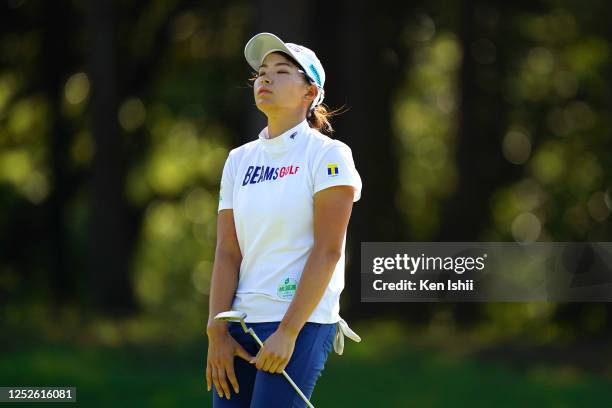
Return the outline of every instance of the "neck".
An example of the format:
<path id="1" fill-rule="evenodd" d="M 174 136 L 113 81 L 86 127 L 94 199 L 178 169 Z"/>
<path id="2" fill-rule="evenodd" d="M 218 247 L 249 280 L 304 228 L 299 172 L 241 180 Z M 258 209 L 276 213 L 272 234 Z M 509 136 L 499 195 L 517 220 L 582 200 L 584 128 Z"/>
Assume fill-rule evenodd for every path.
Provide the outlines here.
<path id="1" fill-rule="evenodd" d="M 284 112 L 280 115 L 268 114 L 268 137 L 271 139 L 276 137 L 280 135 L 290 129 L 296 126 L 304 120 L 305 116 L 304 112 L 294 112 L 290 113 Z"/>

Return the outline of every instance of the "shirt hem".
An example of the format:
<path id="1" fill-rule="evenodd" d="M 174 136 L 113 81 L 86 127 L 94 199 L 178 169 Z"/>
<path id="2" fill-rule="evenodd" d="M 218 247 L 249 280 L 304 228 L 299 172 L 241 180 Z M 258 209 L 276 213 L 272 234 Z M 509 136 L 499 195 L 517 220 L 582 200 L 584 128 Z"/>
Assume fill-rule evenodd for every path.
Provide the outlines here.
<path id="1" fill-rule="evenodd" d="M 246 323 L 258 323 L 275 322 L 279 322 L 283 320 L 284 315 L 278 316 L 280 315 L 254 316 L 250 316 L 249 314 L 245 320 Z M 340 319 L 340 315 L 336 315 L 329 319 L 325 319 L 319 316 L 309 318 L 306 322 L 324 324 L 333 324 L 337 323 Z"/>
<path id="2" fill-rule="evenodd" d="M 338 182 L 332 179 L 332 181 L 320 185 L 315 188 L 313 194 L 328 188 L 340 186 L 350 186 L 355 189 L 354 193 L 353 202 L 357 202 L 361 197 L 361 190 L 358 185 L 353 183 L 347 182 Z"/>

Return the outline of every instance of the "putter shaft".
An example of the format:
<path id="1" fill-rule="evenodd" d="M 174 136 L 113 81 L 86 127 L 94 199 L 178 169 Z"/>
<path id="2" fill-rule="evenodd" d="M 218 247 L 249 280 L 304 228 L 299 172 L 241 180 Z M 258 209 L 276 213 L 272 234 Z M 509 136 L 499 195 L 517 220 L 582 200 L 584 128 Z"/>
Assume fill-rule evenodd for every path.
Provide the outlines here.
<path id="1" fill-rule="evenodd" d="M 215 316 L 215 320 L 230 321 L 239 322 L 242 328 L 245 333 L 249 333 L 256 341 L 259 344 L 260 348 L 264 346 L 262 342 L 252 328 L 248 328 L 245 323 L 246 313 L 237 311 L 227 311 L 219 313 Z M 315 408 L 312 404 L 290 377 L 284 369 L 282 372 L 283 375 L 292 386 L 309 408 Z"/>
<path id="2" fill-rule="evenodd" d="M 314 408 L 314 407 L 310 402 L 308 399 L 290 377 L 286 371 L 287 370 L 282 370 L 282 374 L 292 386 L 299 395 L 308 406 L 310 408 Z M 263 344 L 257 335 L 253 330 L 254 329 L 250 328 L 246 331 L 256 340 L 260 347 L 263 347 Z"/>

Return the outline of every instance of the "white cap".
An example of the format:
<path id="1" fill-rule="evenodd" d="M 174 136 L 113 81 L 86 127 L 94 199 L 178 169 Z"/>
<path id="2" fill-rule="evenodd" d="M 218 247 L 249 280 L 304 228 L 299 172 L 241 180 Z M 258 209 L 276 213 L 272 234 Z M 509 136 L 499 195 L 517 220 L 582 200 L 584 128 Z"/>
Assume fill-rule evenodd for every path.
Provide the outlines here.
<path id="1" fill-rule="evenodd" d="M 312 83 L 316 85 L 318 89 L 318 94 L 311 106 L 311 109 L 323 102 L 324 96 L 324 92 L 325 72 L 321 63 L 313 51 L 303 46 L 296 44 L 283 42 L 280 38 L 273 34 L 269 33 L 259 33 L 252 37 L 247 43 L 244 50 L 245 57 L 250 66 L 255 70 L 258 71 L 264 59 L 269 53 L 278 51 L 286 53 L 296 60 Z"/>

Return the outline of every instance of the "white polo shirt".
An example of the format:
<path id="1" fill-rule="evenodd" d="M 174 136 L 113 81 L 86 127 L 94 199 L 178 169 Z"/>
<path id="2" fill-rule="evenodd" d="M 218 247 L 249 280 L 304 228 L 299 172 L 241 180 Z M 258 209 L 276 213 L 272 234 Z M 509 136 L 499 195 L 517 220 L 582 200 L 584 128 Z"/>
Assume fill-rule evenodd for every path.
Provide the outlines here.
<path id="1" fill-rule="evenodd" d="M 232 309 L 247 312 L 247 322 L 281 321 L 293 297 L 314 242 L 313 217 L 314 194 L 323 189 L 340 185 L 349 185 L 355 188 L 354 202 L 360 198 L 362 183 L 354 164 L 350 148 L 344 143 L 332 139 L 309 127 L 305 120 L 273 139 L 267 139 L 267 127 L 260 132 L 257 139 L 230 151 L 223 170 L 218 210 L 233 209 L 236 232 L 243 258 L 240 266 L 239 281 Z M 342 255 L 335 268 L 330 282 L 322 298 L 307 321 L 319 323 L 335 323 L 339 321 L 339 298 L 344 286 L 344 278 L 346 231 L 342 246 Z"/>

